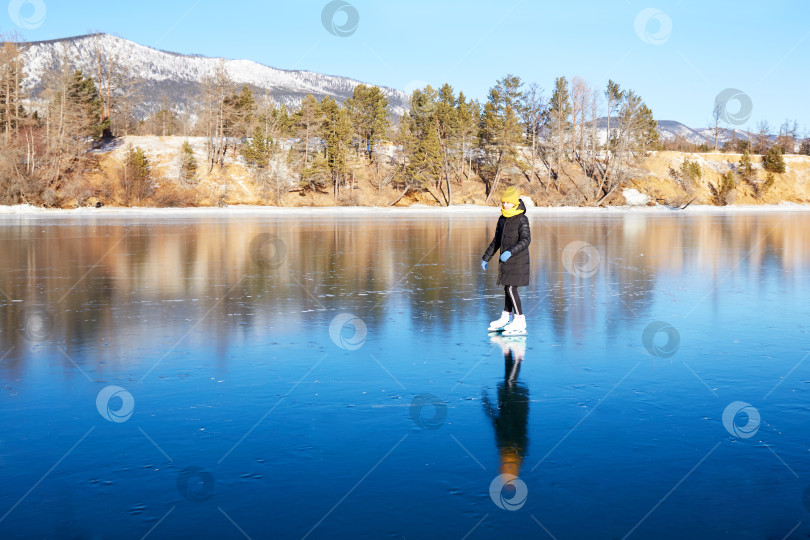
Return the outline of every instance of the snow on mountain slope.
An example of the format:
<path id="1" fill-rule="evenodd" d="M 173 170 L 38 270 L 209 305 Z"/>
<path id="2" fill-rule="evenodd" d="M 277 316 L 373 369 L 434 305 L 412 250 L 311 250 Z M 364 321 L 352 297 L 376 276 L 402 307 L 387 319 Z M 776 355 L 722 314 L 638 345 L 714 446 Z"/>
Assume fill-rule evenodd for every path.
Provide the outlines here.
<path id="1" fill-rule="evenodd" d="M 58 69 L 66 55 L 73 65 L 87 74 L 94 74 L 96 70 L 95 51 L 99 47 L 127 67 L 131 75 L 143 80 L 142 94 L 146 104 L 140 112 L 145 115 L 157 109 L 165 96 L 181 110 L 188 110 L 199 89 L 199 84 L 207 77 L 212 76 L 219 65 L 223 66 L 236 85 L 246 84 L 262 95 L 267 90 L 275 103 L 296 106 L 309 92 L 319 98 L 328 95 L 341 102 L 350 97 L 355 86 L 362 82 L 345 77 L 326 75 L 305 71 L 277 69 L 247 60 L 231 60 L 179 54 L 158 50 L 107 34 L 96 34 L 63 39 L 28 43 L 24 54 L 27 76 L 26 85 L 35 99 L 43 87 L 43 79 L 48 72 Z M 403 112 L 408 102 L 408 96 L 400 90 L 382 87 L 394 111 Z"/>
<path id="2" fill-rule="evenodd" d="M 709 144 L 708 138 L 699 132 L 679 122 L 670 120 L 657 120 L 659 136 L 663 140 L 671 140 L 682 137 L 691 143 L 698 144 L 704 143 Z M 607 141 L 607 133 L 608 123 L 606 117 L 600 117 L 597 121 L 597 138 L 601 145 Z M 615 117 L 611 119 L 611 131 L 614 131 L 618 126 L 618 121 Z M 737 138 L 740 138 L 739 131 Z M 711 142 L 713 145 L 713 138 Z"/>
<path id="3" fill-rule="evenodd" d="M 248 84 L 259 97 L 267 92 L 275 103 L 296 108 L 307 94 L 311 93 L 317 97 L 330 96 L 340 102 L 351 96 L 353 89 L 360 81 L 340 76 L 326 75 L 307 71 L 278 69 L 247 60 L 232 60 L 174 53 L 155 49 L 118 37 L 105 34 L 95 34 L 69 38 L 26 43 L 24 55 L 27 75 L 26 86 L 31 96 L 36 99 L 44 86 L 44 78 L 48 73 L 59 69 L 64 58 L 88 75 L 96 75 L 95 51 L 99 48 L 118 60 L 129 69 L 130 75 L 142 81 L 140 92 L 143 105 L 135 109 L 142 118 L 160 108 L 165 100 L 171 103 L 178 112 L 190 112 L 203 80 L 213 75 L 222 64 L 236 85 Z M 664 141 L 682 137 L 692 143 L 714 145 L 712 129 L 694 129 L 672 120 L 662 120 L 657 122 L 660 135 Z M 408 108 L 409 94 L 396 89 L 381 87 L 388 97 L 391 108 L 396 114 L 403 114 Z M 738 130 L 734 136 L 730 130 L 722 129 L 719 138 L 721 144 L 734 138 L 746 139 L 746 132 Z M 600 143 L 607 139 L 607 119 L 603 117 L 597 123 Z"/>
<path id="4" fill-rule="evenodd" d="M 679 122 L 672 120 L 657 120 L 658 130 L 661 140 L 671 140 L 682 138 L 691 143 L 699 145 L 704 144 L 710 146 L 714 146 L 714 130 L 706 128 L 700 129 L 691 128 Z M 738 129 L 734 131 L 721 127 L 718 134 L 718 142 L 720 146 L 734 139 L 740 140 L 744 140 L 748 138 L 748 134 L 743 130 Z M 601 143 L 605 142 L 607 135 L 607 119 L 603 117 L 598 119 L 597 124 L 598 136 Z M 617 119 L 613 118 L 611 125 L 611 131 L 616 125 Z M 776 139 L 772 135 L 771 140 Z"/>

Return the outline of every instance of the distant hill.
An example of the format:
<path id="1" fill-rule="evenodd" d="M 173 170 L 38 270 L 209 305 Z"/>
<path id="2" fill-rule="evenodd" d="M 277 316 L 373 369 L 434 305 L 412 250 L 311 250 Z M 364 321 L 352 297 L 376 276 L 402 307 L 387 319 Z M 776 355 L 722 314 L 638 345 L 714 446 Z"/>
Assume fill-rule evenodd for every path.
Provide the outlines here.
<path id="1" fill-rule="evenodd" d="M 189 111 L 204 78 L 212 75 L 219 64 L 224 61 L 224 67 L 237 85 L 248 84 L 258 96 L 268 92 L 276 104 L 286 104 L 291 107 L 297 106 L 306 95 L 311 93 L 318 98 L 330 96 L 340 102 L 351 96 L 355 86 L 362 82 L 347 77 L 327 75 L 301 70 L 282 70 L 247 60 L 231 60 L 167 52 L 144 46 L 125 39 L 105 34 L 94 34 L 53 40 L 26 43 L 24 54 L 27 74 L 26 87 L 35 100 L 43 88 L 43 77 L 50 71 L 58 69 L 66 52 L 74 65 L 89 75 L 96 72 L 94 52 L 97 43 L 127 66 L 133 75 L 143 80 L 142 95 L 143 106 L 138 109 L 139 115 L 145 116 L 159 108 L 162 100 L 166 99 L 181 111 Z M 394 112 L 404 112 L 409 97 L 400 90 L 382 87 Z"/>
<path id="2" fill-rule="evenodd" d="M 305 96 L 310 93 L 319 98 L 330 96 L 341 103 L 351 95 L 355 86 L 362 82 L 345 77 L 321 74 L 300 70 L 283 70 L 267 66 L 248 60 L 233 60 L 175 53 L 155 49 L 118 37 L 106 34 L 92 34 L 82 36 L 26 43 L 24 54 L 27 74 L 26 85 L 30 95 L 36 100 L 42 90 L 46 74 L 59 69 L 65 53 L 73 64 L 87 74 L 94 74 L 96 70 L 94 51 L 98 45 L 129 68 L 132 75 L 142 80 L 141 103 L 135 112 L 142 118 L 159 109 L 165 100 L 172 104 L 178 112 L 190 111 L 205 77 L 212 76 L 221 62 L 237 85 L 248 84 L 257 96 L 268 93 L 276 104 L 297 107 Z M 713 132 L 709 129 L 694 129 L 674 120 L 659 120 L 658 124 L 661 137 L 666 140 L 682 136 L 692 143 L 714 145 Z M 401 115 L 408 109 L 409 95 L 400 90 L 381 87 L 386 94 L 393 112 Z M 602 142 L 606 139 L 607 118 L 599 118 L 598 125 Z M 732 130 L 722 129 L 719 139 L 720 144 L 732 139 Z M 746 132 L 737 130 L 735 138 L 746 139 Z"/>
<path id="3" fill-rule="evenodd" d="M 658 121 L 658 129 L 661 137 L 668 140 L 673 139 L 680 135 L 684 136 L 687 140 L 696 144 L 706 143 L 710 146 L 714 146 L 714 130 L 710 128 L 694 129 L 686 126 L 676 121 L 668 120 Z M 744 130 L 740 129 L 733 130 L 720 127 L 718 134 L 718 143 L 721 148 L 723 144 L 734 139 L 741 140 L 747 140 L 749 137 L 749 133 Z M 776 136 L 771 136 L 772 141 L 776 139 Z M 753 137 L 753 131 L 750 135 Z"/>
<path id="4" fill-rule="evenodd" d="M 681 137 L 691 143 L 699 145 L 706 144 L 712 147 L 714 146 L 714 130 L 707 128 L 697 129 L 691 128 L 677 121 L 671 120 L 657 120 L 659 136 L 664 140 L 673 140 Z M 737 129 L 734 133 L 731 129 L 720 128 L 718 135 L 718 144 L 721 148 L 725 143 L 735 138 L 744 140 L 748 138 L 746 131 Z M 600 141 L 604 142 L 606 140 L 607 128 L 607 117 L 601 117 L 597 122 L 597 128 L 599 132 Z M 775 139 L 774 135 L 770 139 Z M 611 121 L 615 122 L 615 118 Z"/>

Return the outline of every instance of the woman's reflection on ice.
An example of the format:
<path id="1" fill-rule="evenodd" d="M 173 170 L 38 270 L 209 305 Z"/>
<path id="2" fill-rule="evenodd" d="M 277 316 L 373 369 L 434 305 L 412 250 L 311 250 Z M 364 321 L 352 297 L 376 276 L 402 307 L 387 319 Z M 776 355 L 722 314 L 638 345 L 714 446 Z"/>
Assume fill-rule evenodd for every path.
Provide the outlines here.
<path id="1" fill-rule="evenodd" d="M 491 338 L 492 342 L 499 345 L 504 355 L 505 369 L 504 380 L 497 385 L 497 408 L 491 403 L 486 391 L 483 392 L 482 401 L 485 411 L 492 421 L 495 432 L 496 444 L 500 454 L 500 472 L 518 477 L 520 469 L 528 447 L 527 429 L 529 405 L 529 389 L 517 381 L 518 376 L 525 353 L 526 343 L 526 336 L 505 337 L 498 334 Z"/>

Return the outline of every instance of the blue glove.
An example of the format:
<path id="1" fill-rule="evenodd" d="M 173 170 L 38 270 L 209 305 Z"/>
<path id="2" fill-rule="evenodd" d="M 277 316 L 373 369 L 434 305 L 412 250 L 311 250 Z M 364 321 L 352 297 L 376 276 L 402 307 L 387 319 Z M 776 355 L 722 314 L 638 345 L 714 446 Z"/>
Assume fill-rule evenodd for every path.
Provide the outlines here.
<path id="1" fill-rule="evenodd" d="M 500 259 L 502 262 L 506 262 L 511 256 L 512 255 L 510 251 L 506 251 L 501 254 Z"/>
<path id="2" fill-rule="evenodd" d="M 487 261 L 483 260 L 481 260 L 481 266 L 484 271 L 486 271 L 488 266 L 488 265 Z"/>

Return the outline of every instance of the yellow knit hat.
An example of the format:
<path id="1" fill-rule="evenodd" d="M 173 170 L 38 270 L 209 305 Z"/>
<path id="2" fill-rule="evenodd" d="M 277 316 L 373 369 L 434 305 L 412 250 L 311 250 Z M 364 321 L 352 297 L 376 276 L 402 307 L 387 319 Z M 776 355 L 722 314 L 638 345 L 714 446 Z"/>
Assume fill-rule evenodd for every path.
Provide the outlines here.
<path id="1" fill-rule="evenodd" d="M 501 202 L 508 202 L 513 204 L 517 206 L 520 202 L 518 191 L 515 187 L 510 187 L 504 191 L 501 197 Z"/>

